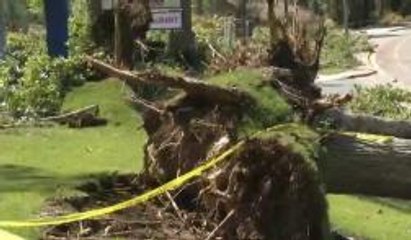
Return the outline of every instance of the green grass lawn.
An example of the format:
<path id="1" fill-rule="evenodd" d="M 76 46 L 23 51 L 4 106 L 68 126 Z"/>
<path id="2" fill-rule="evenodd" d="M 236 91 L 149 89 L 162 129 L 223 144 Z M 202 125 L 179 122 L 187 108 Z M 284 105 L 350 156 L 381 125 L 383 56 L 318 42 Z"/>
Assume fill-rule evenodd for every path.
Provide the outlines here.
<path id="1" fill-rule="evenodd" d="M 69 129 L 65 127 L 21 129 L 0 132 L 0 220 L 18 220 L 36 217 L 45 199 L 55 196 L 67 194 L 73 186 L 86 179 L 92 174 L 100 174 L 110 172 L 135 172 L 139 170 L 142 157 L 142 149 L 145 139 L 144 131 L 138 129 L 142 121 L 135 111 L 126 104 L 124 99 L 127 95 L 126 90 L 117 80 L 107 80 L 102 82 L 88 83 L 84 86 L 75 90 L 67 96 L 63 109 L 74 109 L 91 104 L 98 104 L 101 108 L 101 115 L 109 120 L 109 125 L 105 127 L 82 129 Z M 35 230 L 12 230 L 30 239 L 35 239 Z"/>
<path id="2" fill-rule="evenodd" d="M 370 240 L 411 240 L 411 201 L 404 201 L 392 199 L 376 198 L 340 195 L 329 195 L 331 221 L 336 229 L 348 235 L 358 237 L 355 239 Z"/>
<path id="3" fill-rule="evenodd" d="M 19 220 L 36 217 L 42 205 L 47 198 L 71 194 L 74 186 L 87 179 L 93 174 L 99 174 L 118 171 L 122 173 L 138 171 L 141 167 L 142 150 L 145 139 L 144 131 L 138 129 L 142 121 L 136 112 L 123 101 L 127 94 L 121 83 L 113 80 L 107 80 L 102 82 L 88 83 L 82 87 L 76 89 L 68 95 L 64 105 L 64 109 L 74 109 L 91 104 L 99 104 L 101 108 L 101 115 L 109 119 L 109 125 L 105 127 L 93 128 L 79 130 L 63 127 L 22 129 L 6 131 L 0 131 L 0 220 Z M 331 219 L 335 227 L 344 233 L 353 236 L 361 236 L 360 239 L 375 240 L 411 240 L 411 202 L 373 198 L 333 195 L 329 195 Z M 11 230 L 31 240 L 36 238 L 36 230 Z"/>

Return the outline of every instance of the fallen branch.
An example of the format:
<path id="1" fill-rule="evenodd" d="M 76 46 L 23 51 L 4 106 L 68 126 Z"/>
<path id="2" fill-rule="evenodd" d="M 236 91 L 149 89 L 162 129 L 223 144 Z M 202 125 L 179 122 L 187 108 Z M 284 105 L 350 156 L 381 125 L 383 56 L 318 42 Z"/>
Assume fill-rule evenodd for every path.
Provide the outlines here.
<path id="1" fill-rule="evenodd" d="M 88 63 L 97 70 L 110 76 L 117 77 L 126 82 L 132 89 L 136 89 L 140 88 L 139 83 L 146 83 L 178 89 L 182 89 L 184 91 L 190 96 L 196 97 L 205 101 L 210 101 L 216 103 L 225 103 L 239 105 L 247 104 L 253 102 L 252 98 L 247 94 L 234 88 L 224 88 L 209 84 L 194 78 L 175 76 L 167 76 L 154 71 L 150 71 L 135 73 L 119 69 L 101 61 L 90 57 L 85 57 Z"/>
<path id="2" fill-rule="evenodd" d="M 79 128 L 93 126 L 98 126 L 107 124 L 107 120 L 98 117 L 99 111 L 99 105 L 91 105 L 71 112 L 56 116 L 53 116 L 45 118 L 41 118 L 40 121 L 45 122 L 55 122 L 61 124 L 67 124 L 71 127 L 75 128 Z"/>
<path id="3" fill-rule="evenodd" d="M 72 118 L 76 118 L 87 113 L 93 114 L 94 115 L 98 115 L 99 110 L 99 106 L 97 105 L 92 105 L 85 107 L 71 112 L 56 116 L 47 117 L 45 118 L 41 118 L 40 121 L 53 121 L 58 123 L 62 123 L 66 122 L 70 119 Z"/>
<path id="4" fill-rule="evenodd" d="M 131 101 L 144 107 L 151 110 L 156 112 L 160 114 L 164 114 L 166 110 L 160 109 L 153 104 L 146 100 L 138 97 L 135 95 L 134 95 L 131 97 Z"/>
<path id="5" fill-rule="evenodd" d="M 217 233 L 231 218 L 235 213 L 235 210 L 231 210 L 227 215 L 214 230 L 210 233 L 206 239 L 206 240 L 210 240 L 214 238 Z"/>
<path id="6" fill-rule="evenodd" d="M 167 190 L 166 195 L 170 202 L 172 207 L 173 207 L 174 210 L 179 219 L 185 224 L 186 224 L 186 222 L 185 218 L 182 213 L 182 212 L 178 206 L 169 192 Z"/>

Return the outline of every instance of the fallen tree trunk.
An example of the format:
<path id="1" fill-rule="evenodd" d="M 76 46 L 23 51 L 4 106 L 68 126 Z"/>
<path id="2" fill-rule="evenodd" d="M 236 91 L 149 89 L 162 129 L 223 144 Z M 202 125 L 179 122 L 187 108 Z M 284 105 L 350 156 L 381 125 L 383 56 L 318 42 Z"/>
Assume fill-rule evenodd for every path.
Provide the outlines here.
<path id="1" fill-rule="evenodd" d="M 411 199 L 411 140 L 385 137 L 364 137 L 360 135 L 332 134 L 323 142 L 327 150 L 322 156 L 320 161 L 324 164 L 323 169 L 324 179 L 327 186 L 327 192 L 333 193 L 356 194 L 360 194 L 385 197 Z"/>
<path id="2" fill-rule="evenodd" d="M 257 137 L 250 137 L 245 141 L 242 149 L 190 184 L 186 185 L 175 196 L 177 208 L 204 209 L 209 212 L 207 220 L 224 223 L 215 236 L 225 239 L 285 239 L 315 240 L 328 239 L 330 232 L 322 181 L 313 157 L 317 150 L 316 142 L 318 136 L 306 127 L 297 125 L 283 128 L 276 132 Z M 97 69 L 111 76 L 119 77 L 134 89 L 138 89 L 140 83 L 154 84 L 183 90 L 186 94 L 181 96 L 172 106 L 159 109 L 155 106 L 169 106 L 167 100 L 153 104 L 141 99 L 135 99 L 148 110 L 143 113 L 144 126 L 148 139 L 145 149 L 144 176 L 161 185 L 192 170 L 239 140 L 243 131 L 251 129 L 253 133 L 268 127 L 263 122 L 265 117 L 270 113 L 258 97 L 253 98 L 244 92 L 252 92 L 245 89 L 235 90 L 229 82 L 225 88 L 185 77 L 165 76 L 155 72 L 134 73 L 117 69 L 96 59 L 88 58 L 88 62 Z M 324 180 L 330 192 L 364 194 L 407 198 L 410 182 L 406 169 L 411 169 L 406 157 L 408 143 L 393 138 L 390 142 L 373 142 L 365 141 L 355 136 L 344 136 L 327 136 L 323 144 L 329 149 L 322 157 Z M 307 112 L 308 120 L 318 108 L 322 111 L 347 100 L 348 98 L 334 99 L 330 102 L 321 102 L 321 94 L 311 82 L 287 84 L 289 72 L 276 69 L 272 72 L 284 75 L 280 83 L 285 84 L 278 89 L 284 93 L 289 93 L 288 89 L 296 89 L 297 101 L 293 102 Z M 242 88 L 253 87 L 253 92 L 258 92 L 262 88 L 243 84 Z M 292 103 L 291 95 L 284 94 Z M 260 113 L 257 118 L 251 114 Z M 259 111 L 247 111 L 255 108 Z M 277 120 L 269 124 L 278 124 Z M 292 80 L 297 80 L 295 73 Z"/>
<path id="3" fill-rule="evenodd" d="M 329 109 L 320 117 L 329 120 L 333 126 L 339 129 L 347 131 L 367 133 L 382 135 L 392 136 L 400 138 L 411 139 L 411 121 L 399 121 L 387 119 L 382 118 L 369 115 L 347 113 L 340 109 Z"/>

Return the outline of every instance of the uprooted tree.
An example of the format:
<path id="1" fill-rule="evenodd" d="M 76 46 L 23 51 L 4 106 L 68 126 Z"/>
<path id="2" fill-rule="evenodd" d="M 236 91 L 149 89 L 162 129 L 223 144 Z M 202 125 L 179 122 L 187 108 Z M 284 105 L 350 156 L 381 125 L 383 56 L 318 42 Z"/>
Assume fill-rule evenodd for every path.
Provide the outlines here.
<path id="1" fill-rule="evenodd" d="M 321 90 L 313 84 L 319 68 L 319 58 L 325 31 L 321 17 L 314 19 L 312 23 L 282 22 L 275 17 L 273 11 L 269 11 L 273 41 L 267 79 L 260 81 L 244 82 L 227 79 L 220 81 L 205 82 L 182 76 L 168 76 L 155 71 L 135 73 L 119 69 L 89 57 L 88 62 L 104 73 L 119 77 L 135 90 L 141 82 L 158 85 L 181 90 L 168 99 L 152 103 L 135 95 L 133 100 L 142 110 L 145 129 L 149 137 L 145 149 L 144 177 L 159 185 L 163 184 L 191 170 L 213 156 L 217 156 L 240 140 L 245 139 L 238 151 L 194 182 L 184 187 L 175 195 L 178 207 L 207 212 L 203 220 L 218 223 L 214 229 L 210 229 L 208 238 L 237 239 L 312 240 L 331 239 L 325 195 L 325 187 L 328 192 L 369 194 L 383 196 L 410 198 L 411 180 L 407 170 L 411 169 L 411 162 L 405 157 L 411 148 L 409 141 L 393 138 L 388 141 L 380 141 L 355 134 L 316 132 L 309 127 L 315 123 L 319 116 L 329 113 L 350 100 L 351 96 L 335 97 L 323 100 Z M 291 120 L 280 116 L 279 112 L 292 114 L 291 108 L 302 116 L 298 124 L 277 125 Z M 356 117 L 341 113 L 340 119 L 355 121 Z M 328 148 L 328 152 L 318 155 L 321 144 Z M 268 1 L 271 10 L 274 1 Z M 386 122 L 390 127 L 396 123 Z M 316 26 L 314 30 L 307 25 Z M 266 99 L 273 101 L 267 104 Z M 180 236 L 174 238 L 187 239 Z"/>

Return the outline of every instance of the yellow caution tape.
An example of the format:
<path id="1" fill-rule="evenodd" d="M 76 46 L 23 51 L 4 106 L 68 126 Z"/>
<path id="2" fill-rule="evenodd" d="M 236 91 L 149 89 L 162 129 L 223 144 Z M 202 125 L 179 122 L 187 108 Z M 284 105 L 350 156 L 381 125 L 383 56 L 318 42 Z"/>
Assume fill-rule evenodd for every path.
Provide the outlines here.
<path id="1" fill-rule="evenodd" d="M 241 148 L 245 144 L 245 140 L 239 142 L 218 156 L 207 160 L 206 162 L 193 170 L 159 187 L 134 198 L 109 207 L 61 216 L 47 218 L 43 218 L 24 221 L 0 221 L 0 228 L 19 228 L 36 227 L 53 226 L 70 223 L 81 221 L 89 219 L 94 219 L 106 215 L 144 203 L 167 192 L 177 189 L 190 181 L 200 176 L 205 172 L 211 169 L 224 160 L 231 156 Z M 290 126 L 290 124 L 281 124 L 256 133 L 251 136 L 255 137 L 265 132 L 277 131 L 282 129 L 285 127 Z"/>
<path id="2" fill-rule="evenodd" d="M 392 143 L 394 141 L 395 137 L 391 136 L 380 135 L 372 134 L 361 133 L 351 132 L 345 132 L 344 135 L 351 136 L 363 141 L 368 142 L 382 144 Z"/>
<path id="3" fill-rule="evenodd" d="M 217 157 L 210 159 L 202 165 L 191 171 L 159 187 L 127 201 L 111 206 L 99 209 L 89 211 L 51 218 L 46 218 L 24 221 L 0 221 L 0 228 L 11 228 L 34 227 L 52 226 L 76 222 L 99 217 L 119 211 L 148 201 L 169 191 L 174 190 L 188 182 L 202 175 L 205 171 L 209 170 L 236 152 L 244 145 L 244 141 L 241 141 Z"/>

